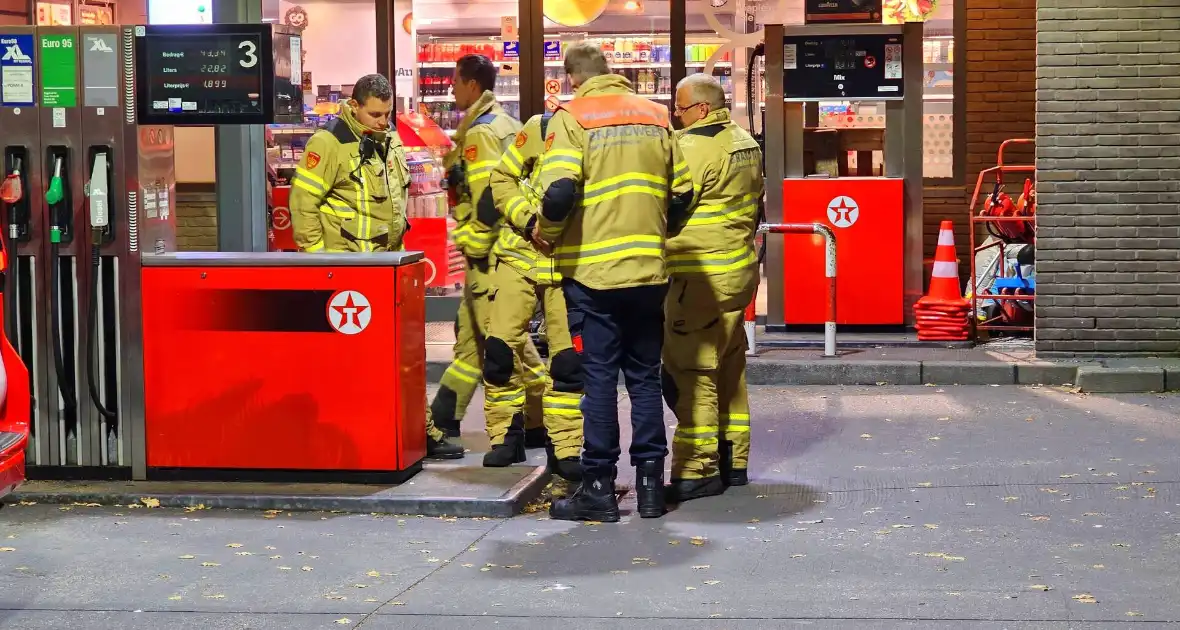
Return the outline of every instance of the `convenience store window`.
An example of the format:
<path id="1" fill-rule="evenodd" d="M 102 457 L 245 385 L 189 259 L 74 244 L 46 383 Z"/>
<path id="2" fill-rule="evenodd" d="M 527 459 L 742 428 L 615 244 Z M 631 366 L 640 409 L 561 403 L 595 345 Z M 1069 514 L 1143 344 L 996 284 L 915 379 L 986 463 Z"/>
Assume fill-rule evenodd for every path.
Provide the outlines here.
<path id="1" fill-rule="evenodd" d="M 925 72 L 924 103 L 924 178 L 929 179 L 953 178 L 955 174 L 954 100 L 955 20 L 955 2 L 965 0 L 936 0 L 919 5 L 926 10 L 923 47 Z M 751 3 L 717 2 L 710 0 L 688 0 L 686 41 L 715 41 L 723 51 L 732 50 L 734 85 L 745 86 L 746 50 L 762 40 L 762 28 L 769 23 L 804 24 L 804 2 L 796 0 Z M 864 102 L 854 103 L 831 101 L 819 103 L 819 126 L 830 128 L 883 128 L 885 116 L 884 102 Z M 735 96 L 734 117 L 743 126 L 749 126 L 743 86 Z M 755 92 L 758 103 L 754 111 L 760 113 L 763 108 L 764 82 L 759 80 L 760 88 Z M 886 12 L 904 5 L 896 0 L 885 0 Z M 754 71 L 763 78 L 763 65 L 760 61 Z M 874 171 L 880 171 L 879 152 L 875 159 Z M 761 126 L 761 116 L 755 115 L 755 126 Z M 694 73 L 693 67 L 687 67 L 688 74 Z M 854 157 L 849 166 L 854 167 Z"/>
<path id="2" fill-rule="evenodd" d="M 545 99 L 555 96 L 562 101 L 573 98 L 573 91 L 563 68 L 565 46 L 587 40 L 601 47 L 614 72 L 628 78 L 638 95 L 667 105 L 671 105 L 673 91 L 671 37 L 672 26 L 669 0 L 634 0 L 615 2 L 600 0 L 586 0 L 579 2 L 560 2 L 556 0 L 545 0 L 543 4 L 544 32 Z M 690 64 L 703 69 L 704 47 L 695 56 L 699 61 L 689 56 Z"/>
<path id="3" fill-rule="evenodd" d="M 481 54 L 497 62 L 500 70 L 494 92 L 502 107 L 513 117 L 520 118 L 520 103 L 519 42 L 513 36 L 518 13 L 518 0 L 413 0 L 417 73 L 416 89 L 420 111 L 429 116 L 451 135 L 464 115 L 454 105 L 451 88 L 456 61 L 466 54 Z"/>

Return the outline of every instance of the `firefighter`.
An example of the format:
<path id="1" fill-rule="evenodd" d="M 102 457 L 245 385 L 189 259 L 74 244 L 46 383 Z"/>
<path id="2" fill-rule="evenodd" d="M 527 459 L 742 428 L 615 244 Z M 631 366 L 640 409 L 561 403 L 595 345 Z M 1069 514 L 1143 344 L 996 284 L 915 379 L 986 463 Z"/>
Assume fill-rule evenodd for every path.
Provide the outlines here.
<path id="1" fill-rule="evenodd" d="M 549 123 L 540 173 L 541 211 L 533 227 L 534 243 L 553 254 L 570 314 L 571 333 L 582 338 L 584 441 L 582 482 L 571 498 L 555 501 L 550 512 L 553 519 L 616 522 L 620 517 L 613 484 L 620 452 L 617 397 L 618 373 L 623 371 L 631 405 L 632 440 L 629 459 L 636 468 L 636 493 L 640 517 L 661 517 L 664 512 L 663 471 L 667 448 L 661 391 L 660 364 L 663 341 L 663 304 L 667 289 L 664 253 L 666 234 L 682 222 L 693 195 L 691 176 L 673 136 L 667 108 L 635 95 L 630 81 L 611 72 L 600 49 L 584 42 L 570 47 L 563 64 L 576 96 L 560 107 Z"/>
<path id="2" fill-rule="evenodd" d="M 457 61 L 452 85 L 456 106 L 465 111 L 454 138 L 457 147 L 444 158 L 447 175 L 446 185 L 457 225 L 451 237 L 467 261 L 464 291 L 459 308 L 453 361 L 447 370 L 432 405 L 444 430 L 458 432 L 458 401 L 469 402 L 483 372 L 482 355 L 488 319 L 488 307 L 495 293 L 490 276 L 494 259 L 492 253 L 498 225 L 492 217 L 479 218 L 477 209 L 485 198 L 491 203 L 490 176 L 505 149 L 512 143 L 521 125 L 500 107 L 493 92 L 498 72 L 497 66 L 487 57 L 473 54 L 462 57 Z M 487 419 L 492 448 L 485 456 L 484 465 L 505 466 L 524 460 L 524 414 L 515 414 L 501 424 L 498 416 Z M 527 387 L 532 391 L 530 420 L 539 424 L 542 418 L 540 407 L 546 375 L 535 347 L 526 353 L 529 372 Z M 494 402 L 520 405 L 518 400 L 496 398 Z"/>
<path id="3" fill-rule="evenodd" d="M 481 202 L 478 212 L 490 219 L 495 212 L 502 224 L 494 250 L 496 265 L 492 280 L 496 293 L 492 306 L 484 362 L 486 400 L 485 413 L 490 425 L 497 414 L 502 424 L 521 406 L 498 406 L 494 401 L 509 396 L 522 397 L 523 391 L 511 384 L 512 376 L 525 374 L 525 350 L 530 347 L 529 324 L 539 302 L 542 306 L 549 344 L 549 371 L 543 401 L 543 418 L 549 441 L 547 445 L 550 471 L 571 482 L 581 481 L 582 416 L 579 407 L 582 391 L 581 361 L 567 326 L 566 304 L 560 287 L 561 275 L 554 270 L 552 258 L 537 251 L 527 231 L 535 216 L 539 200 L 534 188 L 540 169 L 536 168 L 544 143 L 544 137 L 551 114 L 533 116 L 524 126 L 491 175 L 492 198 Z"/>
<path id="4" fill-rule="evenodd" d="M 663 358 L 664 398 L 677 417 L 668 501 L 677 502 L 721 494 L 727 485 L 746 485 L 750 422 L 745 376 L 745 352 L 744 313 L 758 286 L 758 270 L 754 239 L 763 192 L 762 155 L 756 140 L 732 120 L 721 84 L 712 75 L 696 74 L 684 78 L 676 88 L 675 112 L 684 127 L 676 135 L 695 183 L 695 204 L 684 228 L 667 242 L 667 269 L 671 279 L 665 310 L 667 320 Z"/>
<path id="5" fill-rule="evenodd" d="M 352 96 L 337 117 L 312 136 L 293 178 L 289 204 L 292 213 L 295 243 L 305 252 L 374 252 L 403 250 L 403 236 L 408 228 L 405 210 L 410 179 L 404 149 L 396 132 L 390 132 L 393 90 L 388 80 L 377 73 L 360 78 L 354 86 Z M 463 447 L 448 442 L 445 435 L 435 426 L 427 408 L 427 456 L 436 459 L 463 458 Z"/>

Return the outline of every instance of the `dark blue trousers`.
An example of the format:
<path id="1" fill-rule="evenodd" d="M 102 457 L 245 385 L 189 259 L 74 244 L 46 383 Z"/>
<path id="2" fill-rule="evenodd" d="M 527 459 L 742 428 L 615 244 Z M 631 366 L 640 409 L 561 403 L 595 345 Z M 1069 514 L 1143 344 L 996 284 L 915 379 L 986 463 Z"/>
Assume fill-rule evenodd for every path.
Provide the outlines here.
<path id="1" fill-rule="evenodd" d="M 664 422 L 661 383 L 661 361 L 666 285 L 646 286 L 606 290 L 592 289 L 566 278 L 563 284 L 572 335 L 582 337 L 582 360 L 585 388 L 581 408 L 584 418 L 584 449 L 582 457 L 583 470 L 588 476 L 607 477 L 613 472 L 621 454 L 618 408 L 618 374 L 622 371 L 631 404 L 632 440 L 629 453 L 633 467 L 642 461 L 663 459 L 668 453 Z"/>

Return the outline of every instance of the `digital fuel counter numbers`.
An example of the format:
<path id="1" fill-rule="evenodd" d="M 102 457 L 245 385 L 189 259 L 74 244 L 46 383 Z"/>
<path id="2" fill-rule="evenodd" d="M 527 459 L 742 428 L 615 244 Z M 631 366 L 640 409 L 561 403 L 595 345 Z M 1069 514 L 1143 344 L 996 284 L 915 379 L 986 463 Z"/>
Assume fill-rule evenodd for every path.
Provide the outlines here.
<path id="1" fill-rule="evenodd" d="M 896 100 L 904 97 L 902 70 L 902 35 L 871 34 L 873 35 L 784 36 L 784 98 L 789 101 L 834 100 Z"/>
<path id="2" fill-rule="evenodd" d="M 275 122 L 276 93 L 282 93 L 284 101 L 299 102 L 298 93 L 288 94 L 292 81 L 290 76 L 276 77 L 274 37 L 271 24 L 203 24 L 199 25 L 153 25 L 136 27 L 136 59 L 137 119 L 140 124 L 192 125 L 243 124 L 267 124 Z M 291 74 L 290 62 L 285 62 L 286 73 Z"/>

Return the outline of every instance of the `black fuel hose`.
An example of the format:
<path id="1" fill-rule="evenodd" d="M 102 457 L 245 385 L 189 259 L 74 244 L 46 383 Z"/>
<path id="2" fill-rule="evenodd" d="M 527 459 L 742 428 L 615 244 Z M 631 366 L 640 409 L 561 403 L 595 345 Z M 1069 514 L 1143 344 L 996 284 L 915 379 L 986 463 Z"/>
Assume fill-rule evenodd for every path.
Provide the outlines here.
<path id="1" fill-rule="evenodd" d="M 67 378 L 63 355 L 64 351 L 62 347 L 64 340 L 61 327 L 61 310 L 60 245 L 52 242 L 50 256 L 51 280 L 50 302 L 51 320 L 51 333 L 54 337 L 52 345 L 53 363 L 58 379 L 58 387 L 60 391 L 66 410 L 77 410 L 77 401 L 72 378 Z"/>
<path id="2" fill-rule="evenodd" d="M 109 408 L 105 407 L 98 389 L 95 359 L 97 340 L 96 330 L 98 305 L 98 285 L 97 280 L 100 273 L 100 257 L 97 245 L 91 248 L 91 261 L 92 277 L 88 310 L 87 348 L 86 353 L 87 371 L 90 397 L 95 407 L 102 416 L 109 420 L 117 419 L 117 407 Z"/>

